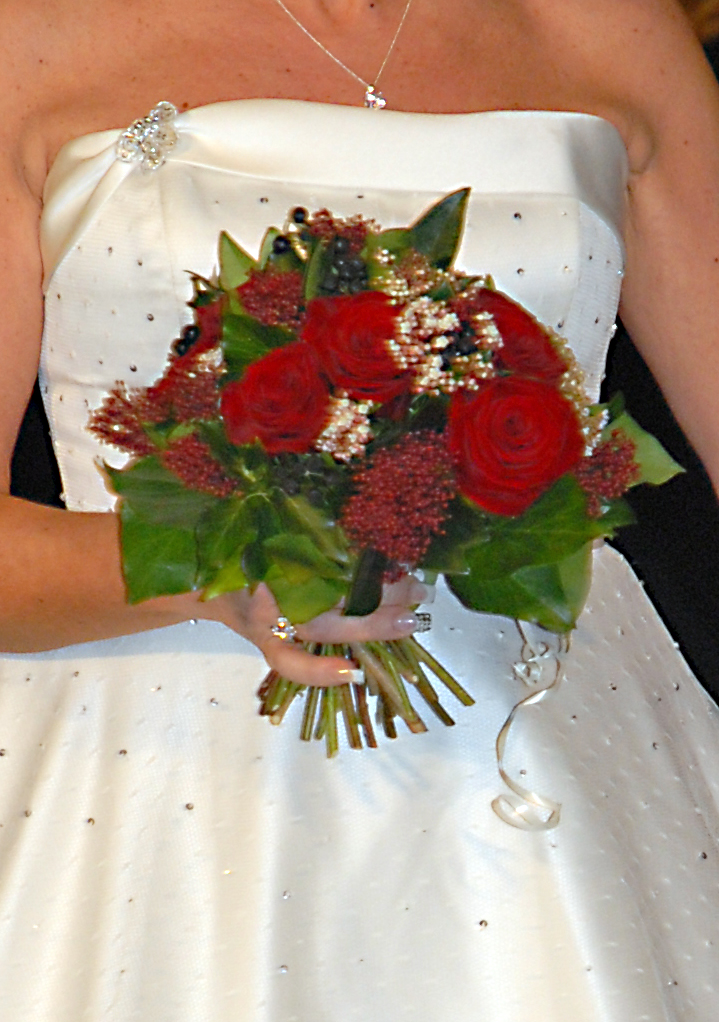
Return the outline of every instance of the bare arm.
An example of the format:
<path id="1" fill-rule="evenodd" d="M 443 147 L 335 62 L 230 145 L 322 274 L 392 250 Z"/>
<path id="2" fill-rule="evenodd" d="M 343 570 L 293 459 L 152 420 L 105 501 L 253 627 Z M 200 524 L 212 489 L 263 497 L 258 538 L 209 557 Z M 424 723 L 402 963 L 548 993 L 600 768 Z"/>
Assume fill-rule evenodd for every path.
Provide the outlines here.
<path id="1" fill-rule="evenodd" d="M 645 168 L 631 177 L 626 228 L 627 270 L 621 305 L 621 315 L 713 481 L 715 490 L 719 491 L 719 205 L 719 90 L 689 33 L 676 32 L 671 45 L 663 27 L 647 40 L 655 83 L 647 113 L 654 143 Z"/>
<path id="2" fill-rule="evenodd" d="M 555 69 L 555 85 L 563 76 L 572 84 L 565 103 L 602 114 L 618 126 L 628 147 L 630 171 L 624 229 L 627 257 L 620 312 L 629 332 L 650 367 L 682 427 L 701 458 L 715 486 L 719 491 L 719 318 L 716 311 L 719 294 L 719 88 L 684 13 L 676 0 L 597 0 L 589 5 L 580 0 L 543 0 L 542 45 Z"/>

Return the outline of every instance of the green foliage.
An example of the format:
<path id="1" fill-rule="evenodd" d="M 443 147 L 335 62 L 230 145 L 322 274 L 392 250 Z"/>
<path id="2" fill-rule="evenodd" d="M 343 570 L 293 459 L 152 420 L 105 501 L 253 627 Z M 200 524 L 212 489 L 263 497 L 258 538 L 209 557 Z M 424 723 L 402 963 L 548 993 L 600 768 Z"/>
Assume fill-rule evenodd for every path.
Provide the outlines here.
<path id="1" fill-rule="evenodd" d="M 123 500 L 120 511 L 123 564 L 123 570 L 129 603 L 134 604 L 156 596 L 177 594 L 197 589 L 198 571 L 197 554 L 193 527 L 161 523 L 157 518 L 149 520 L 137 512 L 128 500 Z"/>
<path id="2" fill-rule="evenodd" d="M 585 494 L 574 477 L 567 473 L 520 516 L 510 517 L 487 515 L 480 517 L 466 508 L 451 519 L 443 545 L 433 544 L 435 560 L 429 567 L 439 566 L 441 553 L 449 560 L 448 583 L 460 600 L 470 609 L 512 616 L 536 622 L 554 631 L 565 631 L 573 626 L 582 604 L 581 596 L 587 585 L 586 553 L 580 557 L 580 551 L 590 549 L 591 540 L 606 533 L 605 523 L 587 516 Z M 453 555 L 461 555 L 461 560 L 451 561 Z"/>
<path id="3" fill-rule="evenodd" d="M 252 317 L 245 314 L 226 313 L 223 317 L 221 342 L 226 366 L 226 376 L 228 380 L 240 378 L 248 366 L 274 348 L 283 346 L 295 338 L 290 331 L 278 326 L 268 326 L 260 323 Z"/>
<path id="4" fill-rule="evenodd" d="M 591 579 L 591 544 L 587 543 L 570 555 L 554 563 L 526 565 L 506 575 L 488 578 L 471 575 L 448 576 L 448 585 L 466 607 L 488 613 L 494 613 L 536 623 L 554 632 L 566 632 L 573 628 L 584 604 Z"/>
<path id="5" fill-rule="evenodd" d="M 321 283 L 325 278 L 332 261 L 331 252 L 328 245 L 321 241 L 316 241 L 305 269 L 304 288 L 304 298 L 307 303 L 321 293 Z"/>
<path id="6" fill-rule="evenodd" d="M 668 481 L 676 475 L 685 471 L 671 456 L 657 439 L 646 431 L 626 412 L 623 412 L 610 422 L 605 432 L 610 433 L 617 428 L 634 442 L 636 446 L 635 460 L 640 465 L 641 473 L 633 485 L 644 483 L 660 485 Z"/>
<path id="7" fill-rule="evenodd" d="M 431 264 L 441 269 L 448 269 L 454 260 L 462 234 L 467 203 L 470 192 L 470 188 L 464 188 L 446 196 L 437 203 L 408 230 L 408 245 L 427 257 Z"/>
<path id="8" fill-rule="evenodd" d="M 216 503 L 198 522 L 196 532 L 197 551 L 206 598 L 211 598 L 221 593 L 241 588 L 248 582 L 241 564 L 241 552 L 258 538 L 258 529 L 251 509 L 243 499 L 234 495 Z"/>
<path id="9" fill-rule="evenodd" d="M 219 259 L 220 271 L 219 282 L 221 287 L 226 293 L 234 290 L 246 282 L 252 269 L 257 267 L 256 261 L 230 237 L 224 230 L 220 235 L 219 246 Z"/>
<path id="10" fill-rule="evenodd" d="M 390 252 L 398 262 L 407 253 L 413 249 L 425 256 L 432 265 L 442 269 L 450 267 L 456 255 L 462 235 L 467 202 L 470 190 L 465 188 L 445 196 L 425 213 L 410 228 L 393 228 L 368 236 L 363 254 L 368 263 L 369 276 L 372 286 L 381 288 L 386 271 L 383 265 L 377 262 L 375 256 L 378 251 Z M 442 296 L 440 291 L 436 297 Z"/>
<path id="11" fill-rule="evenodd" d="M 335 580 L 309 575 L 300 582 L 293 581 L 284 574 L 280 565 L 274 563 L 267 571 L 264 580 L 272 592 L 283 614 L 291 621 L 300 624 L 334 607 L 346 592 L 347 585 Z"/>
<path id="12" fill-rule="evenodd" d="M 123 470 L 116 470 L 106 466 L 106 470 L 114 489 L 123 499 L 123 507 L 130 504 L 134 511 L 149 523 L 193 528 L 203 513 L 214 505 L 216 498 L 188 488 L 153 455 L 141 459 L 133 465 Z"/>

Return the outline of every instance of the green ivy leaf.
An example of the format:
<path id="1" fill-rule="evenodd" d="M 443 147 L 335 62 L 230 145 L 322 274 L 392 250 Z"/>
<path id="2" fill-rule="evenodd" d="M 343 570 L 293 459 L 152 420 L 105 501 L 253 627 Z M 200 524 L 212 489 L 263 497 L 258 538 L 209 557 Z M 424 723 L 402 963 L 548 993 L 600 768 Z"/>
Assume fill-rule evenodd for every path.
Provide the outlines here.
<path id="1" fill-rule="evenodd" d="M 266 493 L 251 493 L 243 499 L 243 514 L 248 527 L 256 529 L 257 539 L 246 544 L 242 554 L 242 569 L 251 584 L 263 580 L 270 566 L 271 562 L 264 549 L 265 541 L 283 531 L 282 522 L 275 506 Z"/>
<path id="2" fill-rule="evenodd" d="M 608 511 L 604 519 L 589 519 L 586 510 L 586 496 L 573 475 L 567 474 L 559 480 L 520 517 L 487 516 L 479 541 L 469 539 L 464 548 L 466 573 L 448 575 L 448 584 L 464 604 L 474 610 L 502 614 L 536 622 L 554 631 L 565 631 L 572 627 L 585 599 L 590 577 L 591 541 L 624 521 L 626 513 L 621 502 L 616 502 Z M 469 534 L 472 529 L 472 518 L 465 513 L 464 529 Z"/>
<path id="3" fill-rule="evenodd" d="M 631 507 L 626 500 L 619 498 L 610 502 L 598 520 L 601 525 L 603 535 L 609 537 L 614 536 L 617 530 L 628 525 L 634 524 L 636 517 Z"/>
<path id="4" fill-rule="evenodd" d="M 224 231 L 220 235 L 219 245 L 220 285 L 224 291 L 231 292 L 244 283 L 248 278 L 251 270 L 257 265 L 254 259 Z"/>
<path id="5" fill-rule="evenodd" d="M 350 559 L 349 548 L 342 530 L 336 523 L 333 515 L 323 507 L 319 508 L 313 505 L 303 496 L 287 497 L 283 495 L 282 510 L 283 524 L 294 534 L 309 534 L 320 551 L 334 562 L 348 566 Z"/>
<path id="6" fill-rule="evenodd" d="M 292 582 L 284 573 L 279 565 L 273 564 L 266 573 L 263 580 L 273 593 L 283 615 L 294 623 L 303 623 L 335 606 L 346 592 L 346 584 L 337 580 L 311 576 L 303 583 Z"/>
<path id="7" fill-rule="evenodd" d="M 586 512 L 586 496 L 573 475 L 569 474 L 562 477 L 521 515 L 516 517 L 493 516 L 489 518 L 484 541 L 468 549 L 468 561 L 473 578 L 496 579 L 508 576 L 521 567 L 553 563 L 572 553 L 588 541 L 605 533 L 600 520 L 589 518 Z"/>
<path id="8" fill-rule="evenodd" d="M 488 529 L 490 517 L 475 504 L 464 497 L 456 497 L 448 506 L 444 533 L 434 536 L 421 564 L 422 569 L 442 573 L 465 573 L 469 571 L 466 551 L 489 537 Z"/>
<path id="9" fill-rule="evenodd" d="M 426 256 L 433 265 L 441 269 L 448 269 L 454 260 L 462 236 L 466 207 L 470 192 L 468 187 L 445 196 L 420 218 L 409 230 L 409 245 Z"/>
<path id="10" fill-rule="evenodd" d="M 408 228 L 391 228 L 376 234 L 371 232 L 368 234 L 361 254 L 367 268 L 369 284 L 371 288 L 382 290 L 389 282 L 392 271 L 386 266 L 384 261 L 376 259 L 378 252 L 390 252 L 398 262 L 410 248 L 410 233 Z"/>
<path id="11" fill-rule="evenodd" d="M 290 582 L 301 585 L 311 577 L 318 576 L 328 579 L 345 579 L 347 574 L 343 566 L 339 565 L 320 550 L 309 536 L 283 532 L 271 537 L 264 542 L 264 549 L 270 559 L 279 567 Z"/>
<path id="12" fill-rule="evenodd" d="M 321 293 L 321 284 L 330 269 L 332 258 L 327 243 L 320 240 L 315 243 L 305 268 L 304 287 L 304 298 L 307 303 Z"/>
<path id="13" fill-rule="evenodd" d="M 465 606 L 477 611 L 499 614 L 537 623 L 551 631 L 563 633 L 573 628 L 585 602 L 591 580 L 591 543 L 587 543 L 566 557 L 554 563 L 524 566 L 507 576 L 498 578 L 478 579 L 466 575 L 452 576 L 447 580 L 450 588 Z"/>
<path id="14" fill-rule="evenodd" d="M 227 371 L 227 379 L 237 379 L 241 377 L 248 366 L 274 348 L 282 346 L 295 339 L 290 331 L 280 327 L 263 325 L 251 316 L 230 313 L 223 316 L 222 327 L 222 345 Z"/>
<path id="15" fill-rule="evenodd" d="M 153 597 L 186 592 L 197 588 L 198 566 L 194 526 L 162 524 L 156 520 L 149 521 L 135 510 L 131 504 L 124 501 L 120 509 L 123 570 L 129 603 L 134 604 Z"/>
<path id="16" fill-rule="evenodd" d="M 636 447 L 635 459 L 641 470 L 640 476 L 631 486 L 647 483 L 654 485 L 661 485 L 685 470 L 669 454 L 657 439 L 645 430 L 627 413 L 623 412 L 606 426 L 605 434 L 610 435 L 615 429 L 621 431 L 635 443 Z"/>
<path id="17" fill-rule="evenodd" d="M 232 470 L 240 449 L 229 440 L 226 433 L 223 421 L 219 419 L 199 421 L 195 425 L 195 430 L 199 437 L 207 443 L 213 455 L 226 468 Z"/>
<path id="18" fill-rule="evenodd" d="M 129 468 L 118 470 L 105 466 L 114 489 L 123 499 L 123 507 L 131 505 L 135 513 L 142 517 L 144 521 L 160 525 L 177 526 L 193 529 L 202 514 L 215 504 L 216 498 L 188 488 L 153 455 L 141 459 Z"/>
<path id="19" fill-rule="evenodd" d="M 242 567 L 241 561 L 237 558 L 230 558 L 216 573 L 212 579 L 205 582 L 203 587 L 202 600 L 209 600 L 228 592 L 233 592 L 243 589 L 249 581 Z"/>
<path id="20" fill-rule="evenodd" d="M 240 569 L 242 554 L 247 545 L 257 540 L 259 531 L 252 508 L 248 508 L 246 499 L 231 496 L 216 503 L 198 522 L 196 533 L 199 562 L 203 579 L 207 579 L 207 584 L 223 572 L 224 567 L 229 564 L 235 565 L 231 573 L 237 574 Z M 245 584 L 244 580 L 239 587 Z"/>
<path id="21" fill-rule="evenodd" d="M 265 269 L 267 263 L 272 253 L 274 240 L 281 233 L 276 227 L 270 227 L 266 232 L 261 243 L 258 263 L 261 269 Z"/>

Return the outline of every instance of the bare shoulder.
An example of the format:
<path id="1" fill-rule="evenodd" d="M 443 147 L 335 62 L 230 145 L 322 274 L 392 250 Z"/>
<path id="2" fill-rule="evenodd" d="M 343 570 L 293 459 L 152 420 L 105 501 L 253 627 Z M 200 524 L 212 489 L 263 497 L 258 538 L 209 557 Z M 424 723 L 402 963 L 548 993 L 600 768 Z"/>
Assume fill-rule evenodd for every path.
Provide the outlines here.
<path id="1" fill-rule="evenodd" d="M 615 121 L 627 143 L 633 172 L 642 172 L 660 146 L 675 143 L 675 133 L 681 126 L 698 137 L 711 132 L 718 92 L 715 81 L 683 8 L 674 0 L 556 0 L 529 0 L 543 45 L 555 64 L 578 91 L 578 101 Z"/>
<path id="2" fill-rule="evenodd" d="M 121 80 L 131 81 L 134 51 L 131 38 L 147 38 L 150 33 L 146 6 L 135 0 L 95 0 L 91 5 L 75 0 L 5 0 L 0 6 L 0 37 L 3 41 L 3 60 L 0 66 L 0 139 L 4 153 L 10 156 L 16 167 L 21 166 L 30 190 L 39 197 L 48 166 L 62 142 L 95 127 L 94 111 L 102 104 L 111 108 Z"/>

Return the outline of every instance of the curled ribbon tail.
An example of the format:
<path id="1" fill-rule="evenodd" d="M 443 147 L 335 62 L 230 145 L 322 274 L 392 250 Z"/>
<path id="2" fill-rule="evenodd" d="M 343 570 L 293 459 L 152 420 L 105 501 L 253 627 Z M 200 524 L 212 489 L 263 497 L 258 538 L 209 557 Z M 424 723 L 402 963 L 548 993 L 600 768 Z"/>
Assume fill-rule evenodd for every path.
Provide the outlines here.
<path id="1" fill-rule="evenodd" d="M 532 689 L 532 693 L 516 703 L 498 734 L 496 741 L 496 755 L 499 774 L 512 794 L 499 794 L 492 802 L 492 808 L 498 817 L 510 826 L 529 831 L 539 831 L 553 829 L 560 822 L 561 804 L 550 798 L 527 789 L 509 775 L 504 765 L 505 750 L 511 728 L 520 711 L 541 701 L 560 684 L 564 670 L 562 655 L 568 651 L 570 641 L 564 636 L 556 636 L 556 650 L 547 641 L 533 645 L 524 631 L 520 622 L 515 621 L 522 640 L 521 659 L 513 665 L 515 675 Z"/>

